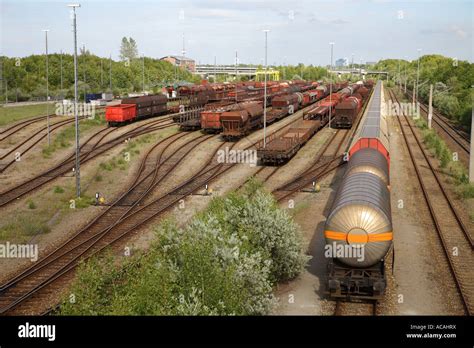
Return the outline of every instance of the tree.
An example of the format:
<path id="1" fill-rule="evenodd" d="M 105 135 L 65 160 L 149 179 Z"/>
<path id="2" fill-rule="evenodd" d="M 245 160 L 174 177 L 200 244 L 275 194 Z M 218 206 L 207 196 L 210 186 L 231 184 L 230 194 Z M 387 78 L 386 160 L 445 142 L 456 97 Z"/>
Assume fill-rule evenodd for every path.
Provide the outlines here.
<path id="1" fill-rule="evenodd" d="M 80 47 L 80 55 L 90 55 L 90 51 L 85 48 L 85 46 L 81 46 L 83 47 Z"/>
<path id="2" fill-rule="evenodd" d="M 133 59 L 138 57 L 138 50 L 136 42 L 133 38 L 129 38 L 123 37 L 122 39 L 120 51 L 120 57 L 122 61 L 127 60 L 131 61 Z"/>

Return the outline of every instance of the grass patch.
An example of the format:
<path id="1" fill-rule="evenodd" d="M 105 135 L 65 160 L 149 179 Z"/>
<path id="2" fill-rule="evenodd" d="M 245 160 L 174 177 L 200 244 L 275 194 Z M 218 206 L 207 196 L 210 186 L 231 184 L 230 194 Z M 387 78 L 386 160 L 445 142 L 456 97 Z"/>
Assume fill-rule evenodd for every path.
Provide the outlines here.
<path id="1" fill-rule="evenodd" d="M 56 151 L 60 149 L 70 147 L 73 143 L 75 139 L 75 125 L 70 125 L 63 129 L 55 136 L 53 141 L 50 146 L 44 146 L 42 150 L 43 156 L 45 158 L 51 158 L 51 155 Z M 81 133 L 87 131 L 92 128 L 105 124 L 102 118 L 97 118 L 91 119 L 80 120 L 79 125 L 80 131 Z"/>
<path id="2" fill-rule="evenodd" d="M 54 191 L 54 193 L 58 193 L 59 194 L 64 193 L 64 189 L 60 186 L 55 186 Z"/>
<path id="3" fill-rule="evenodd" d="M 33 105 L 15 106 L 7 106 L 9 107 L 1 106 L 0 109 L 0 126 L 2 126 L 18 121 L 30 118 L 37 116 L 43 116 L 47 114 L 47 104 L 42 104 Z M 52 114 L 54 113 L 55 109 L 54 103 L 49 103 L 49 113 Z"/>
<path id="4" fill-rule="evenodd" d="M 161 134 L 158 138 L 154 135 L 150 134 L 146 134 L 135 139 L 131 139 L 127 144 L 125 148 L 122 150 L 118 156 L 114 156 L 109 160 L 105 162 L 101 162 L 99 165 L 100 169 L 110 172 L 117 168 L 122 171 L 126 170 L 129 166 L 131 161 L 135 156 L 140 154 L 140 150 L 136 148 L 140 145 L 151 143 L 162 137 Z"/>
<path id="5" fill-rule="evenodd" d="M 95 198 L 85 195 L 82 196 L 78 198 L 74 198 L 75 204 L 76 209 L 83 209 L 95 204 Z"/>
<path id="6" fill-rule="evenodd" d="M 1 227 L 0 228 L 0 239 L 5 240 L 15 240 L 24 241 L 25 237 L 29 237 L 40 234 L 45 234 L 50 232 L 51 230 L 47 223 L 43 221 L 38 220 L 35 216 L 31 215 L 22 215 L 17 218 Z"/>
<path id="7" fill-rule="evenodd" d="M 304 210 L 308 208 L 310 205 L 311 204 L 307 201 L 302 201 L 304 202 L 298 202 L 293 209 L 288 209 L 289 213 L 294 217 L 299 213 Z"/>
<path id="8" fill-rule="evenodd" d="M 37 207 L 35 203 L 31 200 L 29 200 L 28 203 L 28 208 L 33 210 L 34 209 L 38 208 Z"/>
<path id="9" fill-rule="evenodd" d="M 455 186 L 454 190 L 458 197 L 462 199 L 467 199 L 474 198 L 474 185 L 470 184 L 469 182 L 467 169 L 458 161 L 453 161 L 453 153 L 448 146 L 434 130 L 427 127 L 427 122 L 421 118 L 416 120 L 415 121 L 415 125 L 422 130 L 422 135 L 423 141 L 432 154 L 439 160 L 440 166 L 447 175 L 451 178 L 450 182 Z"/>

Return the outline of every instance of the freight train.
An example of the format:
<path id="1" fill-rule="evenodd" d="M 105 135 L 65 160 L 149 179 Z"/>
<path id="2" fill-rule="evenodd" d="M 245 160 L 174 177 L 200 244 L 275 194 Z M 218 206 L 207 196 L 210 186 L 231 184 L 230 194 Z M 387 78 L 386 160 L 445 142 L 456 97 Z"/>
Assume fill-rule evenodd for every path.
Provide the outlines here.
<path id="1" fill-rule="evenodd" d="M 243 110 L 233 110 L 230 112 L 226 112 L 221 115 L 222 137 L 228 140 L 234 140 L 245 136 L 258 127 L 262 127 L 264 122 L 263 107 L 263 100 L 260 98 L 258 112 L 256 107 L 252 105 L 251 110 L 245 110 L 247 104 L 243 104 Z M 266 115 L 266 124 L 271 124 L 297 111 L 302 107 L 316 101 L 316 96 L 321 95 L 318 91 L 316 93 L 309 89 L 302 93 L 298 92 L 283 94 L 284 92 L 277 92 L 271 99 L 271 104 L 272 108 Z M 316 85 L 307 85 L 308 88 L 314 88 Z M 302 86 L 298 86 L 297 90 L 301 90 Z"/>
<path id="2" fill-rule="evenodd" d="M 265 148 L 262 143 L 258 145 L 257 154 L 262 163 L 277 165 L 281 164 L 290 160 L 309 139 L 328 123 L 331 111 L 334 120 L 334 112 L 337 112 L 337 107 L 341 101 L 344 102 L 353 92 L 359 88 L 357 84 L 347 87 L 346 83 L 334 85 L 333 88 L 336 92 L 318 102 L 309 110 L 305 112 L 303 119 L 278 136 L 274 135 L 267 140 Z M 317 98 L 327 95 L 327 86 L 318 86 L 316 90 L 305 92 L 303 99 L 308 98 L 308 94 L 317 93 Z M 360 108 L 360 107 L 355 110 L 355 118 Z"/>
<path id="3" fill-rule="evenodd" d="M 389 140 L 386 116 L 381 114 L 382 83 L 378 81 L 364 116 L 349 148 L 349 156 L 348 165 L 326 221 L 324 235 L 326 241 L 325 256 L 329 258 L 327 288 L 330 296 L 336 298 L 350 298 L 377 300 L 383 296 L 386 286 L 385 259 L 392 247 L 393 236 L 389 184 L 390 157 L 389 152 Z"/>
<path id="4" fill-rule="evenodd" d="M 264 88 L 263 83 L 251 81 L 236 84 L 228 83 L 218 84 L 220 83 L 193 85 L 192 84 L 176 87 L 167 87 L 164 94 L 133 97 L 123 99 L 120 105 L 110 106 L 106 107 L 106 119 L 110 126 L 120 126 L 144 118 L 162 115 L 166 113 L 183 113 L 187 115 L 197 116 L 196 110 L 200 110 L 208 103 L 221 103 L 224 105 L 230 104 L 236 101 L 263 101 L 264 97 Z M 267 105 L 269 105 L 272 98 L 277 95 L 305 91 L 316 88 L 318 83 L 314 82 L 298 81 L 289 81 L 283 82 L 267 81 Z M 197 125 L 195 120 L 185 119 L 191 125 L 190 129 L 195 129 Z M 209 129 L 215 131 L 220 131 L 221 127 L 212 125 Z M 170 98 L 167 96 L 176 94 L 176 97 Z M 209 127 L 203 127 L 205 130 Z"/>
<path id="5" fill-rule="evenodd" d="M 357 116 L 373 85 L 371 81 L 366 83 L 365 87 L 363 82 L 359 81 L 354 85 L 352 86 L 353 90 L 351 95 L 345 97 L 345 99 L 341 101 L 336 105 L 335 110 L 334 119 L 332 123 L 332 128 L 346 128 L 350 129 L 356 120 Z"/>
<path id="6" fill-rule="evenodd" d="M 318 83 L 304 82 L 304 84 L 283 82 L 281 83 L 272 82 L 267 89 L 267 96 L 266 100 L 267 106 L 272 105 L 274 100 L 276 108 L 282 107 L 279 111 L 275 112 L 269 111 L 267 114 L 267 123 L 271 123 L 285 117 L 290 112 L 295 111 L 299 108 L 302 98 L 295 95 L 291 97 L 286 96 L 296 93 L 290 91 L 301 91 L 302 89 L 315 88 Z M 241 94 L 242 100 L 239 99 L 239 103 L 232 105 L 228 105 L 218 109 L 206 111 L 201 113 L 201 127 L 205 133 L 218 133 L 224 130 L 221 120 L 221 116 L 224 112 L 242 109 L 242 103 L 253 101 L 263 103 L 265 98 L 264 93 L 264 89 L 255 84 L 250 86 L 246 91 L 245 95 Z M 241 136 L 243 136 L 253 129 L 253 123 L 247 123 L 248 119 L 244 118 L 245 123 L 238 128 L 242 130 Z M 287 105 L 288 98 L 292 99 L 293 109 L 289 108 L 283 110 Z M 235 100 L 235 91 L 229 93 L 230 97 L 225 101 Z M 294 100 L 298 99 L 297 106 Z M 222 135 L 227 138 L 227 133 Z M 263 124 L 263 118 L 259 124 Z M 230 137 L 237 137 L 237 134 Z"/>
<path id="7" fill-rule="evenodd" d="M 112 106 L 107 106 L 106 109 L 105 116 L 106 120 L 110 126 L 121 126 L 138 120 L 170 113 L 176 113 L 191 108 L 199 107 L 205 105 L 209 100 L 209 96 L 204 93 L 198 93 L 180 99 L 178 103 L 174 102 L 170 103 L 168 98 L 165 94 L 160 94 L 136 97 L 129 97 L 121 100 L 121 104 Z"/>

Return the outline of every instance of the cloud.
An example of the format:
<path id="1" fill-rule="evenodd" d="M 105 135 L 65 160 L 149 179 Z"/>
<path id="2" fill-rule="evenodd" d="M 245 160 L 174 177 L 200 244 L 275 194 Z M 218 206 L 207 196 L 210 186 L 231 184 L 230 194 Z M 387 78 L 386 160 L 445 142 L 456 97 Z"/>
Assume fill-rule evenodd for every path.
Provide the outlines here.
<path id="1" fill-rule="evenodd" d="M 467 37 L 467 32 L 458 26 L 457 25 L 453 25 L 449 30 L 452 34 L 453 33 L 460 38 L 464 39 L 465 38 Z"/>
<path id="2" fill-rule="evenodd" d="M 450 36 L 454 34 L 457 37 L 461 39 L 465 39 L 468 35 L 468 33 L 462 28 L 456 25 L 452 25 L 451 27 L 447 28 L 429 28 L 431 29 L 426 28 L 419 31 L 425 35 L 448 35 Z"/>
<path id="3" fill-rule="evenodd" d="M 337 25 L 342 25 L 350 23 L 348 22 L 350 21 L 340 18 L 328 19 L 326 18 L 322 19 L 313 15 L 309 17 L 308 22 L 318 24 L 322 24 L 326 25 L 330 24 Z"/>
<path id="4" fill-rule="evenodd" d="M 331 24 L 340 25 L 344 24 L 348 24 L 350 22 L 344 19 L 336 18 L 338 19 L 334 19 L 330 21 Z"/>

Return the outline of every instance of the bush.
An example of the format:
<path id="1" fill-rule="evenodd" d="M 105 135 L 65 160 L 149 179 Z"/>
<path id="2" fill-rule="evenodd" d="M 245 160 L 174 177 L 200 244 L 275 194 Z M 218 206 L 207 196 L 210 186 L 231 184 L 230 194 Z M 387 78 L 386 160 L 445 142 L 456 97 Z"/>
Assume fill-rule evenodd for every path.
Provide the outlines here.
<path id="1" fill-rule="evenodd" d="M 59 186 L 55 186 L 54 191 L 54 193 L 64 193 L 64 189 L 63 188 Z"/>
<path id="2" fill-rule="evenodd" d="M 130 257 L 118 268 L 111 258 L 94 259 L 81 265 L 72 289 L 77 301 L 73 304 L 66 299 L 61 307 L 61 314 L 72 315 L 82 314 L 131 315 L 252 315 L 269 314 L 275 303 L 271 288 L 275 283 L 295 277 L 303 268 L 309 258 L 302 253 L 302 243 L 298 229 L 286 212 L 279 209 L 271 195 L 265 192 L 257 182 L 251 181 L 242 193 L 233 193 L 223 198 L 215 198 L 204 212 L 200 213 L 186 226 L 181 228 L 171 221 L 165 221 L 156 228 L 156 236 L 149 250 Z"/>
<path id="3" fill-rule="evenodd" d="M 28 208 L 31 209 L 36 209 L 37 206 L 36 205 L 33 201 L 29 200 L 31 201 L 28 201 Z"/>

